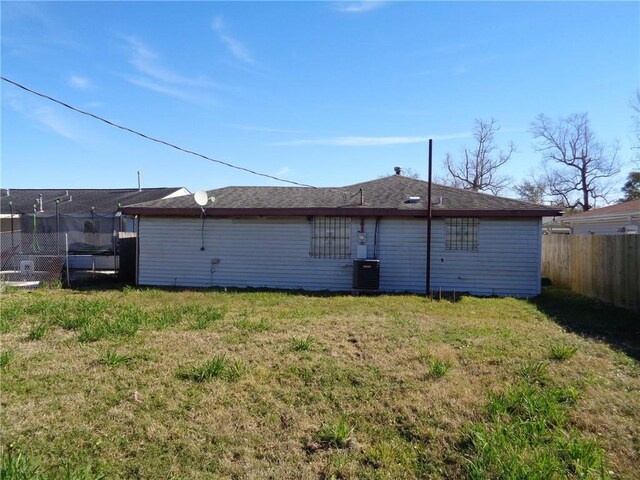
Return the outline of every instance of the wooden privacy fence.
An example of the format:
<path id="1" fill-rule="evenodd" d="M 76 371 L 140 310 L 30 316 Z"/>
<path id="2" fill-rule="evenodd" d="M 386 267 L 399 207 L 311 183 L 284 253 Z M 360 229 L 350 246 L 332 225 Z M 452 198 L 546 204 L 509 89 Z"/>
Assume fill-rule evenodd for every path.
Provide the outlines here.
<path id="1" fill-rule="evenodd" d="M 567 288 L 581 294 L 597 298 L 603 301 L 634 310 L 640 310 L 640 235 L 552 235 L 543 235 L 542 250 L 542 275 L 550 279 L 553 284 Z"/>
<path id="2" fill-rule="evenodd" d="M 135 284 L 136 277 L 137 251 L 137 237 L 136 233 L 130 232 L 120 232 L 119 237 L 119 252 L 120 256 L 119 269 L 120 280 L 128 284 Z"/>

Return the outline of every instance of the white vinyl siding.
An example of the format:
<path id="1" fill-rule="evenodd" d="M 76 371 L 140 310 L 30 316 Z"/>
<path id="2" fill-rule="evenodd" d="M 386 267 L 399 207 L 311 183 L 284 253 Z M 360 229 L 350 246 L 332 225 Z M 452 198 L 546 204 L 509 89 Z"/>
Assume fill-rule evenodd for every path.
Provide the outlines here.
<path id="1" fill-rule="evenodd" d="M 481 218 L 478 227 L 478 249 L 474 251 L 463 251 L 445 250 L 444 245 L 444 230 L 442 221 L 435 222 L 432 231 L 432 275 L 431 286 L 434 291 L 441 288 L 445 291 L 463 291 L 478 295 L 487 295 L 528 297 L 540 294 L 541 260 L 541 219 L 503 219 Z"/>
<path id="2" fill-rule="evenodd" d="M 477 295 L 486 295 L 529 297 L 540 293 L 540 264 L 541 232 L 540 219 L 503 219 L 481 218 L 478 227 L 478 250 L 448 250 L 445 245 L 445 222 L 441 219 L 434 219 L 432 223 L 431 272 L 431 290 L 467 292 Z M 380 226 L 380 240 L 379 251 L 381 279 L 380 288 L 386 291 L 407 291 L 424 292 L 426 287 L 426 221 L 418 219 L 382 219 Z"/>
<path id="3" fill-rule="evenodd" d="M 145 285 L 213 286 L 262 287 L 317 290 L 350 290 L 352 286 L 352 260 L 355 256 L 361 219 L 351 219 L 351 258 L 339 259 L 309 257 L 311 221 L 303 217 L 223 219 L 208 217 L 205 222 L 205 250 L 201 251 L 201 220 L 194 218 L 164 218 L 142 217 L 140 221 L 139 252 L 139 283 Z M 540 219 L 505 219 L 481 218 L 478 227 L 478 250 L 446 250 L 444 219 L 434 219 L 432 226 L 431 286 L 432 290 L 467 292 L 478 295 L 490 295 L 528 297 L 540 293 L 540 262 L 541 232 Z M 379 223 L 377 252 L 380 263 L 380 290 L 424 293 L 426 284 L 426 220 L 411 218 L 382 218 Z M 375 218 L 366 218 L 365 225 L 368 258 L 374 258 Z"/>
<path id="4" fill-rule="evenodd" d="M 637 220 L 631 221 L 627 219 L 613 219 L 609 220 L 601 220 L 590 223 L 567 222 L 571 226 L 573 234 L 619 234 L 624 233 L 623 229 L 627 226 L 632 225 L 640 226 L 640 221 Z"/>
<path id="5" fill-rule="evenodd" d="M 288 218 L 264 218 L 222 219 L 209 217 L 205 221 L 204 239 L 205 250 L 201 252 L 201 219 L 151 218 L 143 217 L 140 222 L 140 234 L 139 283 L 150 285 L 172 285 L 206 287 L 211 286 L 234 287 L 262 287 L 319 290 L 349 290 L 351 286 L 351 259 L 313 258 L 309 256 L 310 228 L 309 221 L 302 217 Z"/>

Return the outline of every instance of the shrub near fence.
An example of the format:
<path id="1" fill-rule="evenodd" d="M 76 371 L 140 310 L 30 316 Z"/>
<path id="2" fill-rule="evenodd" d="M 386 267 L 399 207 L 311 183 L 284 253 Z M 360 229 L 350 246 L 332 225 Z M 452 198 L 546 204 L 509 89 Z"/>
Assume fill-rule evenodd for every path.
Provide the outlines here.
<path id="1" fill-rule="evenodd" d="M 640 310 L 640 235 L 544 235 L 542 245 L 542 274 L 550 279 L 556 285 L 568 288 L 578 293 L 597 298 L 603 301 L 634 310 Z"/>

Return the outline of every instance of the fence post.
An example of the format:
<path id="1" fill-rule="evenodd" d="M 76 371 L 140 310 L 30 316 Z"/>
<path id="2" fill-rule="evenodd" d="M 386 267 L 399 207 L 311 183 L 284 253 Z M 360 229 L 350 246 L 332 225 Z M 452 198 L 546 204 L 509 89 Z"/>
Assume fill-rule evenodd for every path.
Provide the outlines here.
<path id="1" fill-rule="evenodd" d="M 68 234 L 69 233 L 65 232 L 65 262 L 66 268 L 67 286 L 71 287 L 70 286 L 69 266 L 68 245 Z"/>

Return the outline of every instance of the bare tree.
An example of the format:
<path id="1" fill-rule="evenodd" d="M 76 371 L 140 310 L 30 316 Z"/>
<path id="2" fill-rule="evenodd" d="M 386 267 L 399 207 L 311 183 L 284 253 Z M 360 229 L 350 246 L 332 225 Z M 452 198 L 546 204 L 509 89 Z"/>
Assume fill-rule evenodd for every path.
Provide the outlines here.
<path id="1" fill-rule="evenodd" d="M 618 146 L 606 147 L 597 141 L 590 127 L 588 116 L 585 112 L 554 121 L 541 113 L 531 125 L 531 131 L 536 141 L 536 149 L 544 155 L 544 165 L 545 169 L 544 180 L 548 189 L 548 194 L 559 199 L 563 206 L 574 209 L 579 207 L 583 211 L 589 211 L 598 199 L 606 199 L 613 186 L 611 179 L 620 172 L 620 163 L 617 158 Z"/>
<path id="2" fill-rule="evenodd" d="M 461 158 L 455 160 L 450 153 L 446 154 L 444 165 L 447 169 L 451 177 L 447 182 L 459 188 L 470 189 L 476 191 L 489 191 L 495 195 L 508 186 L 511 178 L 497 174 L 498 169 L 507 162 L 516 149 L 510 141 L 506 150 L 499 150 L 495 143 L 495 134 L 500 128 L 495 119 L 492 118 L 488 121 L 476 119 L 473 134 L 475 145 L 473 149 L 464 147 Z"/>
<path id="3" fill-rule="evenodd" d="M 420 173 L 415 170 L 415 169 L 408 167 L 407 168 L 403 168 L 400 175 L 414 179 L 420 179 Z"/>

